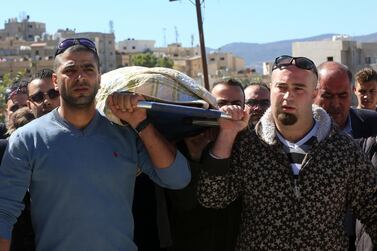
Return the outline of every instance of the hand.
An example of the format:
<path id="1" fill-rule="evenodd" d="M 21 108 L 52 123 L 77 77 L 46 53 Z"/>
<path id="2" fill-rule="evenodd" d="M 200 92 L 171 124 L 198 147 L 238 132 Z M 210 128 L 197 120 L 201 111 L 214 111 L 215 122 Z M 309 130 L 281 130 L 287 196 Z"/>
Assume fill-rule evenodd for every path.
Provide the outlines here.
<path id="1" fill-rule="evenodd" d="M 129 124 L 134 128 L 142 121 L 147 117 L 146 110 L 141 108 L 137 108 L 138 101 L 145 100 L 143 96 L 133 93 L 122 93 L 114 93 L 109 96 L 107 102 L 113 114 L 123 121 L 127 122 Z"/>
<path id="2" fill-rule="evenodd" d="M 200 160 L 202 153 L 204 149 L 208 144 L 216 139 L 218 132 L 217 128 L 209 128 L 197 135 L 189 137 L 183 138 L 189 153 L 192 159 L 197 161 Z"/>
<path id="3" fill-rule="evenodd" d="M 220 130 L 223 131 L 229 131 L 234 133 L 235 134 L 243 130 L 248 126 L 249 118 L 250 118 L 249 114 L 246 109 L 242 109 L 240 106 L 232 105 L 227 105 L 222 107 L 221 106 L 220 110 L 231 116 L 231 119 L 220 118 L 219 121 Z"/>

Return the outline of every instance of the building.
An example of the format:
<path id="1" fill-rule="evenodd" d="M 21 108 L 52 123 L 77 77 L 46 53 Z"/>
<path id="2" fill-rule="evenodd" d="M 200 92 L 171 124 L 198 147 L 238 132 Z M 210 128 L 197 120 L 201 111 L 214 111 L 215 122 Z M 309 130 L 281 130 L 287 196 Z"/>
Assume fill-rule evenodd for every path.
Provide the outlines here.
<path id="1" fill-rule="evenodd" d="M 208 64 L 214 63 L 218 72 L 214 74 L 218 75 L 222 73 L 221 72 L 225 73 L 230 72 L 238 72 L 245 69 L 245 62 L 243 58 L 236 56 L 231 53 L 225 52 L 212 52 L 207 55 L 208 60 Z"/>
<path id="2" fill-rule="evenodd" d="M 377 63 L 377 43 L 364 43 L 351 40 L 348 36 L 334 36 L 332 40 L 301 42 L 296 42 L 292 44 L 292 56 L 304 56 L 313 60 L 316 65 L 326 61 L 335 61 L 347 65 L 353 74 L 359 70 L 359 69 L 368 65 L 372 65 Z"/>
<path id="3" fill-rule="evenodd" d="M 116 43 L 116 50 L 121 53 L 125 53 L 129 54 L 136 53 L 143 53 L 147 51 L 153 51 L 154 49 L 155 44 L 155 40 L 137 40 L 129 38 L 126 40 L 120 41 Z"/>
<path id="4" fill-rule="evenodd" d="M 25 18 L 19 22 L 16 18 L 11 18 L 7 20 L 4 25 L 4 29 L 0 30 L 0 40 L 4 39 L 7 37 L 13 37 L 17 39 L 21 39 L 27 41 L 33 41 L 37 38 L 42 38 L 44 35 L 46 31 L 46 27 L 45 23 L 29 21 L 30 17 L 26 15 L 26 18 Z"/>

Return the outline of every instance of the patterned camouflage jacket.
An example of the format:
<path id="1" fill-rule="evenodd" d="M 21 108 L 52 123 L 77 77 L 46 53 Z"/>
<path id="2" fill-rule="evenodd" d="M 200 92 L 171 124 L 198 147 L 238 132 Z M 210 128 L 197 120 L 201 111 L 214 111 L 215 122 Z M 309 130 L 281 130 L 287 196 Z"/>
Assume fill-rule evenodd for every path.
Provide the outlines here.
<path id="1" fill-rule="evenodd" d="M 347 240 L 343 225 L 345 212 L 347 205 L 351 206 L 357 218 L 365 224 L 373 240 L 377 240 L 377 192 L 376 171 L 356 144 L 351 138 L 333 128 L 330 117 L 321 108 L 313 107 L 314 118 L 319 124 L 316 141 L 305 158 L 298 179 L 295 181 L 288 158 L 275 134 L 275 128 L 270 110 L 268 110 L 256 127 L 256 131 L 248 130 L 238 138 L 234 146 L 231 158 L 227 160 L 218 160 L 211 158 L 207 153 L 205 169 L 202 173 L 198 190 L 200 203 L 205 207 L 221 208 L 226 206 L 238 197 L 242 197 L 243 207 L 240 231 L 238 238 L 237 250 L 347 250 Z"/>

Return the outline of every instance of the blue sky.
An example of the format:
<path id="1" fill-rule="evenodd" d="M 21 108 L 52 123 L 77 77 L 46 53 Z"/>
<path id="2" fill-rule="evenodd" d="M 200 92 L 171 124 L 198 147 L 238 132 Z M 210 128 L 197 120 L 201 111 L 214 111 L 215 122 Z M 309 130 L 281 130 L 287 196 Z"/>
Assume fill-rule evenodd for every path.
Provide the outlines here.
<path id="1" fill-rule="evenodd" d="M 262 43 L 295 38 L 302 38 L 327 33 L 347 34 L 352 36 L 369 34 L 377 31 L 377 0 L 314 0 L 310 1 L 296 0 L 283 1 L 277 0 L 205 0 L 203 9 L 205 40 L 207 47 L 216 48 L 231 42 L 239 42 Z M 199 43 L 195 6 L 191 3 L 196 0 L 182 0 L 174 2 L 167 0 L 123 0 L 89 1 L 67 0 L 62 1 L 40 0 L 11 0 L 9 1 L 1 1 L 0 14 L 0 20 L 3 24 L 8 18 L 19 17 L 24 13 L 30 15 L 30 20 L 46 23 L 48 33 L 53 33 L 60 28 L 69 28 L 81 32 L 92 31 L 109 32 L 109 21 L 113 21 L 116 39 L 118 41 L 130 38 L 156 40 L 156 46 L 163 46 L 176 41 L 175 31 L 178 30 L 178 41 L 185 46 L 191 46 L 191 35 L 194 34 L 194 45 Z M 4 28 L 1 23 L 0 28 Z"/>

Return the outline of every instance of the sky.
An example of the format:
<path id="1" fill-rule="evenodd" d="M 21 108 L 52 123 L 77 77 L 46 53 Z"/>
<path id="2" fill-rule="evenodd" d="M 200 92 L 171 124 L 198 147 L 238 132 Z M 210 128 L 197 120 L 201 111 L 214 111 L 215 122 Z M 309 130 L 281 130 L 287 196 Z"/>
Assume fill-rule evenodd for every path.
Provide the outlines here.
<path id="1" fill-rule="evenodd" d="M 364 35 L 377 32 L 377 0 L 314 0 L 310 1 L 298 0 L 205 0 L 202 4 L 203 26 L 206 47 L 216 49 L 231 42 L 264 43 L 297 38 L 304 38 L 327 33 L 335 33 L 353 36 Z M 53 34 L 59 29 L 74 29 L 78 32 L 110 32 L 110 21 L 112 21 L 116 41 L 120 41 L 130 38 L 156 41 L 155 47 L 161 47 L 171 43 L 179 42 L 188 47 L 199 44 L 198 26 L 195 5 L 195 0 L 180 0 L 172 2 L 168 0 L 121 0 L 89 1 L 67 0 L 62 1 L 44 0 L 2 0 L 0 4 L 0 29 L 4 28 L 3 23 L 11 18 L 29 15 L 31 21 L 46 23 L 47 32 Z"/>

